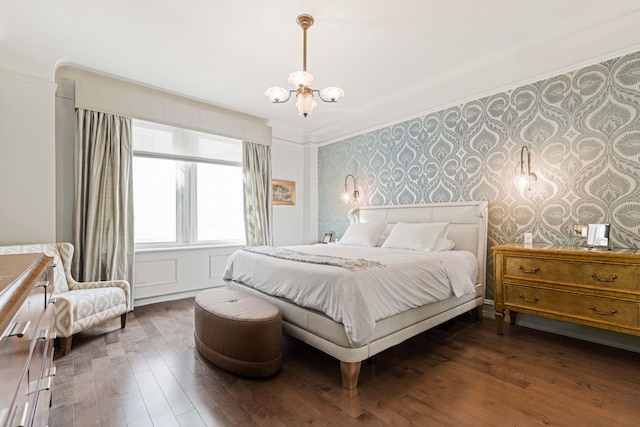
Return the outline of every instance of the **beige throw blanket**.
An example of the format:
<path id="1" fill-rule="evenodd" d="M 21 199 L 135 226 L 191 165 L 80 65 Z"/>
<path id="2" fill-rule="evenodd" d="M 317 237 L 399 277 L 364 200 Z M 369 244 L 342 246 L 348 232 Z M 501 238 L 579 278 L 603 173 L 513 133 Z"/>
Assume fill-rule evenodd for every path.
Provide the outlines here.
<path id="1" fill-rule="evenodd" d="M 335 266 L 344 268 L 350 271 L 354 271 L 363 270 L 375 267 L 380 268 L 385 265 L 376 261 L 371 261 L 364 259 L 352 259 L 325 255 L 311 254 L 306 253 L 283 248 L 268 246 L 246 246 L 242 248 L 245 251 L 283 259 L 302 262 Z"/>

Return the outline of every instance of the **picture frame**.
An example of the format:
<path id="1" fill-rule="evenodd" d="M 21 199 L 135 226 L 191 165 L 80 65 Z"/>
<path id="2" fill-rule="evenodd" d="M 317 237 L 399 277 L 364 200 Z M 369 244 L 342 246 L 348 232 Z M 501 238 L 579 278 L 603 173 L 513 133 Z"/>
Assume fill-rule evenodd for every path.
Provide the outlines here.
<path id="1" fill-rule="evenodd" d="M 323 238 L 322 243 L 327 244 L 331 242 L 333 238 L 333 234 L 330 232 L 326 233 L 325 233 Z"/>
<path id="2" fill-rule="evenodd" d="M 295 181 L 277 180 L 272 180 L 272 205 L 295 205 L 296 195 L 296 185 Z"/>

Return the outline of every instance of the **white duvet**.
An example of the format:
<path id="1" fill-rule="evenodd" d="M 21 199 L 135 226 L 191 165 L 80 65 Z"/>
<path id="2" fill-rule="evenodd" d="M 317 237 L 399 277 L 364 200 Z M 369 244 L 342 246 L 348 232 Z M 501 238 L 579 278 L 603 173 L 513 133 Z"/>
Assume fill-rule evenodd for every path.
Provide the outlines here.
<path id="1" fill-rule="evenodd" d="M 385 266 L 352 272 L 341 267 L 287 260 L 241 250 L 234 252 L 227 261 L 224 279 L 240 282 L 268 294 L 284 298 L 298 305 L 323 312 L 333 320 L 344 324 L 346 334 L 353 348 L 367 343 L 373 332 L 375 322 L 416 307 L 449 298 L 453 295 L 460 296 L 474 292 L 474 285 L 477 274 L 477 261 L 472 253 L 464 251 L 423 252 L 402 249 L 374 248 L 332 244 L 328 245 L 319 244 L 308 246 L 291 246 L 287 249 L 313 254 L 326 255 L 354 259 L 362 258 L 379 262 Z"/>

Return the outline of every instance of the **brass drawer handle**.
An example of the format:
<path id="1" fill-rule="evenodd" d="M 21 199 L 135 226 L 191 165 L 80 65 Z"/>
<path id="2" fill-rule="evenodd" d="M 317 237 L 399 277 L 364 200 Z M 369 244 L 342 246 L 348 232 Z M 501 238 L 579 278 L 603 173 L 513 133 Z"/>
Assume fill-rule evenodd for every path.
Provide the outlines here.
<path id="1" fill-rule="evenodd" d="M 617 311 L 616 309 L 612 309 L 608 312 L 598 311 L 596 307 L 592 305 L 591 304 L 590 309 L 595 313 L 601 315 L 608 316 L 612 316 L 617 313 Z"/>
<path id="2" fill-rule="evenodd" d="M 521 265 L 517 268 L 524 273 L 532 274 L 536 274 L 539 270 L 539 268 L 538 267 L 534 267 L 533 270 L 525 270 L 524 266 Z"/>
<path id="3" fill-rule="evenodd" d="M 532 301 L 532 299 L 527 299 L 522 293 L 521 295 L 520 293 L 519 298 L 527 302 L 536 303 L 538 302 L 540 298 L 539 297 L 535 297 Z"/>
<path id="4" fill-rule="evenodd" d="M 618 275 L 612 274 L 610 279 L 602 278 L 598 278 L 596 274 L 597 273 L 590 273 L 589 277 L 590 276 L 593 279 L 602 282 L 612 282 L 616 280 Z"/>

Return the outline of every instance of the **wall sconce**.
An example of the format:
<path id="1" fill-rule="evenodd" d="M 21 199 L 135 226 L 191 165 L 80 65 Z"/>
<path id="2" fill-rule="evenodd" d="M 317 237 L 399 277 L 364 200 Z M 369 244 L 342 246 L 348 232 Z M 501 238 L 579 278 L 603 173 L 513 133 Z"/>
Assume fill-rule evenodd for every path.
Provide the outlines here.
<path id="1" fill-rule="evenodd" d="M 516 181 L 515 182 L 517 187 L 521 192 L 525 190 L 530 190 L 532 185 L 537 181 L 537 175 L 531 171 L 530 164 L 531 164 L 530 157 L 530 153 L 528 147 L 523 146 L 521 150 L 519 169 L 519 173 L 516 177 Z M 525 162 L 524 153 L 525 149 L 527 153 Z"/>
<path id="2" fill-rule="evenodd" d="M 344 187 L 344 191 L 340 197 L 342 201 L 346 204 L 350 202 L 353 198 L 353 200 L 357 200 L 359 196 L 359 192 L 356 188 L 356 180 L 354 176 L 350 174 L 348 174 L 345 178 Z M 349 194 L 347 187 L 347 181 L 350 176 L 353 180 L 353 193 Z"/>

